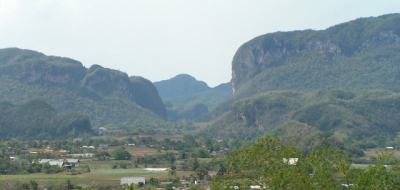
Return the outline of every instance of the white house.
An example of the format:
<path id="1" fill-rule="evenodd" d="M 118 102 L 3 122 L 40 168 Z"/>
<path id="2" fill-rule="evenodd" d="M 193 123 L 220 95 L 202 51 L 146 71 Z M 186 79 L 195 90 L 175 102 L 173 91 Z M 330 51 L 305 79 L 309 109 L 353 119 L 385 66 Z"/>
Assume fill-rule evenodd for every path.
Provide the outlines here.
<path id="1" fill-rule="evenodd" d="M 78 167 L 80 162 L 79 159 L 47 159 L 41 159 L 37 162 L 40 164 L 49 164 L 50 166 L 67 167 L 67 168 Z"/>
<path id="2" fill-rule="evenodd" d="M 342 187 L 348 189 L 354 186 L 353 184 L 341 184 Z"/>
<path id="3" fill-rule="evenodd" d="M 120 181 L 121 183 L 121 185 L 130 185 L 134 184 L 136 185 L 141 184 L 139 183 L 145 184 L 145 178 L 143 177 L 122 177 Z"/>
<path id="4" fill-rule="evenodd" d="M 169 168 L 145 168 L 146 171 L 160 172 L 164 172 L 169 170 Z"/>
<path id="5" fill-rule="evenodd" d="M 79 159 L 75 159 L 69 158 L 70 159 L 66 159 L 66 164 L 67 164 L 71 167 L 78 167 L 80 163 Z"/>
<path id="6" fill-rule="evenodd" d="M 49 164 L 50 166 L 54 166 L 63 167 L 64 164 L 64 160 L 62 159 L 42 159 L 38 161 L 40 162 L 38 163 L 43 164 Z"/>
<path id="7" fill-rule="evenodd" d="M 95 149 L 95 147 L 93 146 L 87 146 L 85 145 L 80 148 L 85 149 Z"/>
<path id="8" fill-rule="evenodd" d="M 74 158 L 90 158 L 94 157 L 94 153 L 84 153 L 82 154 L 68 154 L 67 156 Z"/>
<path id="9" fill-rule="evenodd" d="M 250 189 L 260 190 L 263 189 L 260 185 L 250 185 Z"/>
<path id="10" fill-rule="evenodd" d="M 299 159 L 300 158 L 283 158 L 283 162 L 286 164 L 291 165 L 297 165 L 297 163 Z"/>

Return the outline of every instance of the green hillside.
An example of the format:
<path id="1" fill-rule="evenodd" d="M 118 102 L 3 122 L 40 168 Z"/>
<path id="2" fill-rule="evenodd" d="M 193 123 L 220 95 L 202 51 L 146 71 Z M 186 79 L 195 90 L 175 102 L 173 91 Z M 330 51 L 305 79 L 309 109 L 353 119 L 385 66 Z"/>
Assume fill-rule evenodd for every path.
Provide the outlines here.
<path id="1" fill-rule="evenodd" d="M 154 83 L 167 107 L 168 116 L 170 120 L 180 120 L 184 119 L 189 120 L 197 120 L 204 117 L 215 109 L 221 104 L 229 100 L 232 95 L 232 87 L 230 83 L 221 84 L 213 88 L 209 87 L 205 82 L 196 80 L 194 77 L 186 74 L 180 74 L 170 79 L 157 82 Z"/>
<path id="2" fill-rule="evenodd" d="M 398 53 L 400 49 L 400 13 L 377 17 L 363 18 L 319 31 L 308 30 L 267 34 L 256 38 L 242 45 L 237 52 L 232 62 L 234 98 L 229 110 L 216 115 L 203 134 L 216 138 L 220 138 L 230 141 L 233 145 L 245 142 L 253 141 L 256 137 L 268 134 L 278 136 L 283 140 L 305 150 L 309 150 L 323 142 L 328 142 L 357 155 L 363 154 L 360 150 L 373 147 L 400 146 L 399 132 L 400 94 L 400 57 Z"/>
<path id="3" fill-rule="evenodd" d="M 232 110 L 224 115 L 215 120 L 204 134 L 224 139 L 228 141 L 251 141 L 260 136 L 268 134 L 278 136 L 283 140 L 305 150 L 309 150 L 323 141 L 328 141 L 350 151 L 354 151 L 358 148 L 368 148 L 400 145 L 400 129 L 399 125 L 400 121 L 400 94 L 381 91 L 360 93 L 356 94 L 348 91 L 334 90 L 330 91 L 320 91 L 307 93 L 291 92 L 271 92 L 257 95 L 237 101 L 232 105 Z"/>
<path id="4" fill-rule="evenodd" d="M 163 126 L 165 121 L 163 119 L 166 115 L 166 111 L 161 99 L 151 82 L 140 77 L 130 77 L 126 74 L 122 72 L 105 68 L 98 65 L 94 65 L 87 69 L 80 62 L 67 58 L 48 56 L 38 52 L 14 48 L 0 49 L 0 101 L 6 101 L 16 104 L 38 99 L 49 103 L 57 112 L 64 113 L 78 112 L 88 115 L 94 127 L 107 126 L 114 126 L 130 128 L 153 127 L 158 127 Z"/>
<path id="5" fill-rule="evenodd" d="M 74 137 L 85 134 L 93 134 L 90 121 L 88 117 L 84 115 L 76 113 L 62 114 L 57 113 L 57 111 L 45 102 L 34 100 L 20 105 L 14 105 L 8 102 L 4 102 L 0 103 L 0 139 L 9 138 L 37 139 L 61 137 L 63 138 Z"/>
<path id="6" fill-rule="evenodd" d="M 232 64 L 233 72 L 233 85 L 236 96 L 241 97 L 272 90 L 290 90 L 303 91 L 339 88 L 353 90 L 384 89 L 400 91 L 400 68 L 398 64 L 400 60 L 399 52 L 400 48 L 400 14 L 393 14 L 376 17 L 364 18 L 331 27 L 325 30 L 317 31 L 310 30 L 300 31 L 271 33 L 256 38 L 246 43 L 240 47 L 235 56 Z"/>

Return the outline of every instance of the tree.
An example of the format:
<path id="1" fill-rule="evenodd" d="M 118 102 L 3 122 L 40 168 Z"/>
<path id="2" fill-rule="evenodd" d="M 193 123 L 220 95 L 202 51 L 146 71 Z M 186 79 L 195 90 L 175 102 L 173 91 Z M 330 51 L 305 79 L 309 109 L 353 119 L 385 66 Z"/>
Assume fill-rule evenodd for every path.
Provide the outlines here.
<path id="1" fill-rule="evenodd" d="M 95 154 L 95 157 L 99 160 L 106 160 L 110 158 L 111 156 L 108 152 L 102 151 L 103 152 L 99 152 Z"/>
<path id="2" fill-rule="evenodd" d="M 69 179 L 67 180 L 65 185 L 67 190 L 71 190 L 74 189 L 74 186 L 70 180 Z"/>
<path id="3" fill-rule="evenodd" d="M 174 164 L 172 164 L 169 172 L 171 174 L 169 175 L 175 176 L 176 174 L 176 165 Z"/>
<path id="4" fill-rule="evenodd" d="M 226 171 L 227 173 L 227 170 L 224 164 L 220 164 L 219 167 L 219 169 L 217 173 L 218 176 L 222 176 L 225 175 Z"/>
<path id="5" fill-rule="evenodd" d="M 115 149 L 114 149 L 111 154 L 114 159 L 117 160 L 129 160 L 133 157 L 132 156 L 124 147 L 120 147 Z"/>
<path id="6" fill-rule="evenodd" d="M 34 190 L 38 190 L 38 183 L 36 181 L 32 180 L 30 182 L 31 189 Z"/>
<path id="7" fill-rule="evenodd" d="M 154 186 L 158 186 L 160 183 L 159 179 L 155 178 L 151 178 L 150 177 L 149 184 Z"/>
<path id="8" fill-rule="evenodd" d="M 390 168 L 386 165 L 386 161 L 393 160 L 393 154 L 384 153 L 379 156 L 375 164 L 370 166 L 366 169 L 361 171 L 355 180 L 355 188 L 353 189 L 360 190 L 366 189 L 367 190 L 380 189 L 400 189 L 400 184 L 399 179 L 400 175 L 399 173 L 400 169 L 398 163 Z"/>
<path id="9" fill-rule="evenodd" d="M 226 175 L 217 177 L 213 184 L 213 188 L 217 189 L 233 185 L 246 187 L 250 184 L 263 184 L 267 185 L 268 189 L 307 189 L 311 190 L 326 189 L 339 189 L 343 178 L 346 181 L 349 169 L 349 164 L 344 154 L 340 151 L 326 146 L 320 147 L 306 156 L 302 155 L 294 148 L 286 145 L 277 139 L 269 137 L 265 137 L 257 140 L 254 145 L 244 147 L 231 153 L 228 158 L 227 164 L 228 166 Z M 286 160 L 290 158 L 298 158 L 297 162 L 293 164 L 289 164 Z"/>
<path id="10" fill-rule="evenodd" d="M 192 171 L 194 171 L 198 169 L 200 165 L 197 158 L 194 158 L 192 161 L 191 167 Z"/>
<path id="11" fill-rule="evenodd" d="M 200 180 L 206 179 L 205 178 L 207 175 L 208 177 L 208 169 L 203 166 L 199 166 L 201 167 L 198 167 L 195 171 L 196 174 Z"/>

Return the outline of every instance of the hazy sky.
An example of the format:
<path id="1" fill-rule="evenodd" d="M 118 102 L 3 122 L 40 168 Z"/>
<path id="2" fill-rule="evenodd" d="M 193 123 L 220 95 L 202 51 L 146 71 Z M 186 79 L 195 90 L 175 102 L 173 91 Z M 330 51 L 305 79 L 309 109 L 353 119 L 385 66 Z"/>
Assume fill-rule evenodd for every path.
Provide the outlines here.
<path id="1" fill-rule="evenodd" d="M 299 29 L 322 29 L 335 24 L 361 17 L 381 15 L 400 11 L 400 0 L 0 0 L 0 48 L 9 47 L 16 47 L 37 50 L 49 55 L 55 55 L 74 58 L 80 61 L 87 67 L 93 64 L 97 64 L 126 72 L 130 75 L 139 75 L 155 81 L 169 78 L 180 73 L 187 73 L 207 82 L 211 86 L 231 80 L 231 63 L 234 53 L 241 44 L 259 35 L 271 32 Z"/>

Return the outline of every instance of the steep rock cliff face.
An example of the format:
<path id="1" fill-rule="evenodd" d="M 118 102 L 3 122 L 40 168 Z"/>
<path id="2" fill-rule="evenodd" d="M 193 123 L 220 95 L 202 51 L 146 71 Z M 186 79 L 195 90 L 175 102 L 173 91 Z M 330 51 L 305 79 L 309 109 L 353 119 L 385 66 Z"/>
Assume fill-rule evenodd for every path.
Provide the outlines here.
<path id="1" fill-rule="evenodd" d="M 136 102 L 143 107 L 148 108 L 152 110 L 157 114 L 163 117 L 167 117 L 167 114 L 166 109 L 160 97 L 156 88 L 152 83 L 152 82 L 142 77 L 135 76 L 131 77 L 130 76 L 131 89 Z"/>
<path id="2" fill-rule="evenodd" d="M 28 83 L 35 84 L 51 85 L 49 84 L 67 86 L 76 84 L 85 76 L 86 70 L 80 62 L 67 58 L 51 56 L 46 56 L 38 52 L 27 50 L 23 50 L 15 48 L 0 49 L 0 74 Z"/>
<path id="3" fill-rule="evenodd" d="M 115 70 L 104 68 L 98 65 L 94 65 L 88 69 L 83 66 L 80 62 L 67 58 L 51 56 L 47 56 L 41 53 L 29 50 L 25 50 L 14 48 L 0 49 L 0 101 L 9 101 L 15 103 L 25 102 L 34 99 L 39 99 L 44 100 L 61 112 L 80 112 L 88 114 L 91 118 L 95 126 L 111 124 L 132 123 L 135 125 L 132 118 L 151 118 L 155 116 L 147 112 L 150 111 L 159 116 L 165 119 L 166 115 L 165 107 L 152 83 L 142 78 L 131 78 L 125 73 Z"/>
<path id="4" fill-rule="evenodd" d="M 129 98 L 134 95 L 129 92 L 130 88 L 130 83 L 128 75 L 119 71 L 117 71 L 101 67 L 102 66 L 95 65 L 90 68 L 81 83 L 83 87 L 101 96 L 125 96 Z"/>
<path id="5" fill-rule="evenodd" d="M 364 18 L 342 24 L 320 31 L 307 30 L 303 31 L 281 32 L 267 34 L 256 38 L 242 45 L 234 56 L 232 67 L 232 81 L 234 94 L 239 96 L 252 94 L 263 91 L 288 89 L 307 90 L 326 88 L 353 88 L 360 89 L 372 87 L 395 90 L 399 90 L 399 69 L 390 71 L 390 68 L 396 67 L 399 61 L 398 50 L 400 50 L 400 14 L 392 14 L 378 17 Z M 366 74 L 373 74 L 369 79 L 373 81 L 373 83 L 365 79 Z"/>
<path id="6" fill-rule="evenodd" d="M 234 96 L 229 108 L 212 121 L 209 128 L 203 134 L 235 143 L 242 141 L 252 141 L 259 136 L 268 135 L 275 135 L 288 142 L 294 142 L 306 150 L 322 142 L 329 142 L 350 152 L 358 154 L 363 154 L 356 151 L 368 147 L 383 147 L 387 144 L 395 142 L 395 136 L 400 130 L 398 122 L 400 94 L 400 14 L 392 14 L 377 17 L 363 18 L 334 26 L 325 30 L 317 31 L 310 30 L 272 33 L 258 37 L 242 45 L 234 56 L 232 67 L 232 84 L 234 92 Z"/>

